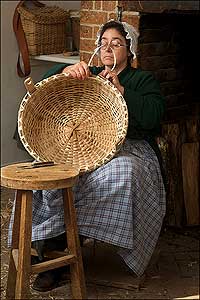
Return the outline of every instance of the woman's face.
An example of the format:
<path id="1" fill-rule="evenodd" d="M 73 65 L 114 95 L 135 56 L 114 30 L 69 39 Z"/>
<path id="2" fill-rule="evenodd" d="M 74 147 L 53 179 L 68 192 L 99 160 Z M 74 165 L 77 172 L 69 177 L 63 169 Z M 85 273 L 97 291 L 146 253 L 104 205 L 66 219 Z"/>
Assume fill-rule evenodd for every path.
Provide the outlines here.
<path id="1" fill-rule="evenodd" d="M 110 68 L 112 68 L 114 63 L 114 56 L 113 51 L 114 51 L 116 58 L 116 69 L 121 70 L 125 67 L 126 67 L 127 63 L 128 51 L 126 45 L 126 41 L 124 37 L 115 29 L 113 28 L 109 28 L 111 29 L 108 29 L 103 33 L 101 41 L 101 45 L 105 45 L 105 47 L 101 48 L 100 51 L 100 56 L 102 63 L 106 66 Z"/>

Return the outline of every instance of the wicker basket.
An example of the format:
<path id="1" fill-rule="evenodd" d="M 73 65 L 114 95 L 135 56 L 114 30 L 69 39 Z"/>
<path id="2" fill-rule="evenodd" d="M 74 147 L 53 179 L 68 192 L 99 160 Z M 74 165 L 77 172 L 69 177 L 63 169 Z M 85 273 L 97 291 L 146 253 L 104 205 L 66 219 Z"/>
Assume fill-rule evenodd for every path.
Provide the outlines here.
<path id="1" fill-rule="evenodd" d="M 68 77 L 66 74 L 59 74 L 50 77 L 34 85 L 30 76 L 25 82 L 26 87 L 29 92 L 24 97 L 20 106 L 18 117 L 18 128 L 20 138 L 24 146 L 33 158 L 40 161 L 53 161 L 56 163 L 68 163 L 69 165 L 78 167 L 80 172 L 91 171 L 109 161 L 119 149 L 126 135 L 128 123 L 128 113 L 126 104 L 124 99 L 117 89 L 107 80 L 100 77 L 91 77 L 82 81 Z"/>
<path id="2" fill-rule="evenodd" d="M 21 20 L 23 29 L 25 33 L 26 38 L 30 55 L 36 55 L 47 54 L 60 53 L 64 51 L 66 47 L 66 24 L 69 17 L 69 11 L 67 11 L 55 6 L 49 6 L 28 8 L 24 6 L 19 6 L 18 10 Z"/>

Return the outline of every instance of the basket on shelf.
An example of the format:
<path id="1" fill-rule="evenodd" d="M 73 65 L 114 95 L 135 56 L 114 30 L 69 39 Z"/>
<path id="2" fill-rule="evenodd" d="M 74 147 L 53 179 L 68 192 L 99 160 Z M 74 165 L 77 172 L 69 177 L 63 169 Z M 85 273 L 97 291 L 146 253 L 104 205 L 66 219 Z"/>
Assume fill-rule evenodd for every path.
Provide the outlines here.
<path id="1" fill-rule="evenodd" d="M 65 50 L 66 46 L 66 24 L 69 17 L 69 11 L 63 9 L 56 6 L 46 6 L 41 3 L 38 7 L 38 2 L 34 2 L 37 6 L 28 7 L 23 4 L 18 7 L 17 10 L 20 15 L 21 20 L 26 39 L 28 46 L 29 54 L 34 56 L 35 55 L 50 54 L 57 53 L 61 53 Z"/>
<path id="2" fill-rule="evenodd" d="M 126 135 L 128 123 L 128 113 L 126 103 L 123 97 L 113 84 L 103 78 L 92 76 L 87 79 L 82 81 L 68 77 L 66 74 L 57 74 L 35 84 L 30 77 L 24 82 L 28 91 L 21 103 L 18 115 L 18 128 L 20 138 L 24 146 L 31 156 L 37 160 L 42 161 L 53 161 L 56 163 L 66 163 L 72 166 L 78 166 L 80 173 L 93 170 L 110 160 L 120 148 Z"/>

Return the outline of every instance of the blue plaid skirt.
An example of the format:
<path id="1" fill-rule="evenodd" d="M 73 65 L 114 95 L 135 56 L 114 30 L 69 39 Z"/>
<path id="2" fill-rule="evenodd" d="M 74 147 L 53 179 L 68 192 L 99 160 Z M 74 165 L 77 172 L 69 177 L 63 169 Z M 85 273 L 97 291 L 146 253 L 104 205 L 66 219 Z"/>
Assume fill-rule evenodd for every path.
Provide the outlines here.
<path id="1" fill-rule="evenodd" d="M 77 212 L 77 218 L 79 233 L 84 236 L 118 246 L 118 254 L 122 257 L 125 262 L 138 276 L 143 274 L 151 258 L 159 236 L 165 212 L 165 190 L 159 164 L 156 155 L 148 143 L 144 141 L 126 140 L 120 151 L 111 161 L 92 172 L 80 176 L 77 184 L 74 188 L 75 205 Z M 41 190 L 39 191 L 33 191 L 33 200 L 32 241 L 40 240 L 54 237 L 61 234 L 65 231 L 64 223 L 62 194 L 61 190 Z M 8 238 L 10 245 L 13 219 L 13 213 L 12 213 Z"/>

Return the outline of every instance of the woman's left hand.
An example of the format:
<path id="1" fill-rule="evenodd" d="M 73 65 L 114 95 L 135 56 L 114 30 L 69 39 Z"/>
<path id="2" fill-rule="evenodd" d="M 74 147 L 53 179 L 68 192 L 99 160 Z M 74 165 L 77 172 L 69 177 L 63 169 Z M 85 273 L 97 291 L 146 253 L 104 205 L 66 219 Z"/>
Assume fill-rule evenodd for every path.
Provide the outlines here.
<path id="1" fill-rule="evenodd" d="M 117 74 L 113 71 L 108 70 L 104 70 L 100 73 L 99 74 L 99 75 L 107 79 L 119 90 L 122 95 L 124 95 L 124 87 L 120 84 Z"/>

